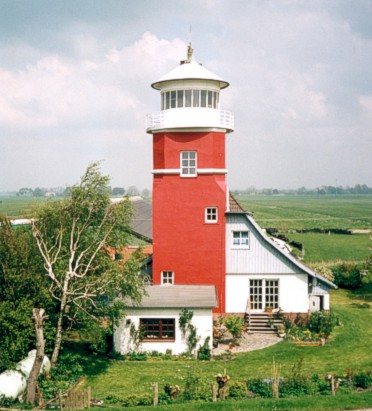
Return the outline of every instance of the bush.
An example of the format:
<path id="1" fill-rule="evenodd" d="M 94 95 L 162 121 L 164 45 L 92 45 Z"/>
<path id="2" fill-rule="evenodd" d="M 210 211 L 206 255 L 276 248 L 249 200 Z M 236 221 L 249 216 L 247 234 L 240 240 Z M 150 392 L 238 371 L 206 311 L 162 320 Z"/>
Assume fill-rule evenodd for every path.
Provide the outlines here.
<path id="1" fill-rule="evenodd" d="M 234 341 L 235 340 L 239 337 L 243 330 L 245 325 L 244 319 L 237 315 L 229 315 L 225 317 L 224 316 L 223 322 L 227 329 L 233 337 Z"/>
<path id="2" fill-rule="evenodd" d="M 247 385 L 248 389 L 258 396 L 265 398 L 269 398 L 272 397 L 272 393 L 271 380 L 253 379 L 247 382 Z"/>
<path id="3" fill-rule="evenodd" d="M 310 331 L 318 334 L 326 338 L 328 338 L 332 331 L 333 331 L 334 327 L 340 324 L 339 320 L 337 316 L 331 312 L 320 311 L 316 311 L 311 313 L 308 322 L 308 327 Z"/>
<path id="4" fill-rule="evenodd" d="M 356 387 L 365 389 L 370 387 L 371 385 L 372 387 L 372 374 L 369 372 L 361 372 L 360 374 L 356 375 L 353 377 L 353 381 Z"/>
<path id="5" fill-rule="evenodd" d="M 197 353 L 197 356 L 198 360 L 210 360 L 211 358 L 211 350 L 209 346 L 210 337 L 207 337 L 204 342 L 204 343 L 199 349 Z"/>
<path id="6" fill-rule="evenodd" d="M 341 288 L 350 289 L 352 290 L 360 288 L 362 284 L 362 280 L 361 269 L 358 264 L 343 262 L 342 264 L 332 267 L 332 271 L 334 275 L 334 280 L 335 284 Z"/>
<path id="7" fill-rule="evenodd" d="M 231 384 L 229 388 L 229 392 L 228 396 L 229 398 L 242 399 L 247 397 L 247 388 L 245 384 L 241 382 L 236 382 L 232 384 Z"/>

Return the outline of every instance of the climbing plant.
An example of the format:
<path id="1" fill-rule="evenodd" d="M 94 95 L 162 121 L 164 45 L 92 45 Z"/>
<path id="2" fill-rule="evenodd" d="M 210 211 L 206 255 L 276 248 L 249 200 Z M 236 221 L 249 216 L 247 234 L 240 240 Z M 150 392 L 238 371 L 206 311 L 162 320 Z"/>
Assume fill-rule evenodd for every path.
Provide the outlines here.
<path id="1" fill-rule="evenodd" d="M 187 349 L 188 353 L 192 353 L 195 349 L 198 342 L 200 338 L 197 334 L 197 330 L 195 326 L 191 323 L 193 316 L 193 312 L 187 309 L 182 309 L 179 319 L 179 325 L 183 338 L 186 338 L 187 345 Z"/>

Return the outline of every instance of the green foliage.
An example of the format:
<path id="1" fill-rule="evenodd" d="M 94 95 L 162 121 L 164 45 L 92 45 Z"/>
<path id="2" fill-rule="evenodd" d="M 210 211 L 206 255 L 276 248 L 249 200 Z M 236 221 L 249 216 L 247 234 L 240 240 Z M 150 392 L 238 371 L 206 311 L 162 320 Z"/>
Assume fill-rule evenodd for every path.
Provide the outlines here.
<path id="1" fill-rule="evenodd" d="M 241 382 L 234 382 L 229 386 L 229 390 L 228 397 L 231 398 L 238 399 L 242 399 L 247 397 L 247 389 L 246 384 L 245 384 Z"/>
<path id="2" fill-rule="evenodd" d="M 13 228 L 6 218 L 0 217 L 0 371 L 9 368 L 26 356 L 29 350 L 34 348 L 36 343 L 32 312 L 32 308 L 45 308 L 50 317 L 44 324 L 44 333 L 46 340 L 46 351 L 50 351 L 51 342 L 53 337 L 54 305 L 48 293 L 45 278 L 42 272 L 42 262 L 40 258 L 29 227 L 23 227 Z"/>
<path id="3" fill-rule="evenodd" d="M 272 390 L 271 386 L 270 381 L 265 381 L 261 379 L 257 378 L 252 379 L 248 380 L 247 384 L 248 390 L 252 392 L 256 395 L 264 398 L 268 398 L 272 397 Z"/>
<path id="4" fill-rule="evenodd" d="M 233 315 L 233 314 L 227 316 L 223 318 L 223 323 L 226 327 L 227 329 L 233 337 L 234 340 L 237 340 L 241 334 L 244 329 L 245 323 L 243 318 L 238 315 Z"/>
<path id="5" fill-rule="evenodd" d="M 84 360 L 80 354 L 69 352 L 61 355 L 61 361 L 56 366 L 51 369 L 50 375 L 46 378 L 40 379 L 39 384 L 45 400 L 56 397 L 60 389 L 65 391 L 73 385 L 84 373 L 84 365 L 83 367 Z"/>
<path id="6" fill-rule="evenodd" d="M 200 360 L 210 360 L 211 358 L 211 350 L 209 346 L 210 341 L 210 337 L 207 337 L 204 342 L 202 346 L 198 349 L 197 358 Z"/>
<path id="7" fill-rule="evenodd" d="M 186 339 L 187 345 L 187 352 L 191 354 L 196 347 L 199 340 L 196 327 L 191 323 L 193 316 L 193 312 L 189 310 L 184 308 L 180 314 L 179 321 L 179 325 L 183 338 L 188 338 Z"/>
<path id="8" fill-rule="evenodd" d="M 332 267 L 332 271 L 334 275 L 334 280 L 335 284 L 342 288 L 349 289 L 355 289 L 360 288 L 362 284 L 362 280 L 361 269 L 360 265 L 351 263 L 344 262 L 340 264 Z"/>
<path id="9" fill-rule="evenodd" d="M 68 197 L 61 201 L 46 203 L 36 211 L 32 229 L 35 238 L 44 261 L 45 271 L 48 277 L 50 293 L 58 303 L 58 324 L 52 361 L 56 362 L 61 341 L 66 328 L 88 328 L 94 321 L 99 322 L 102 317 L 118 319 L 123 313 L 125 296 L 139 303 L 143 290 L 143 281 L 138 275 L 140 259 L 137 254 L 126 262 L 116 262 L 111 259 L 109 250 L 126 244 L 132 212 L 131 202 L 127 199 L 115 204 L 110 203 L 109 177 L 101 174 L 99 163 L 93 163 L 88 168 L 78 184 L 70 188 Z"/>
<path id="10" fill-rule="evenodd" d="M 310 331 L 319 334 L 324 337 L 328 338 L 336 326 L 340 325 L 339 317 L 332 312 L 320 311 L 316 311 L 311 313 L 307 324 Z"/>
<path id="11" fill-rule="evenodd" d="M 361 373 L 354 376 L 353 377 L 353 383 L 354 383 L 356 387 L 366 389 L 372 386 L 372 374 L 369 370 L 368 372 L 361 372 Z"/>

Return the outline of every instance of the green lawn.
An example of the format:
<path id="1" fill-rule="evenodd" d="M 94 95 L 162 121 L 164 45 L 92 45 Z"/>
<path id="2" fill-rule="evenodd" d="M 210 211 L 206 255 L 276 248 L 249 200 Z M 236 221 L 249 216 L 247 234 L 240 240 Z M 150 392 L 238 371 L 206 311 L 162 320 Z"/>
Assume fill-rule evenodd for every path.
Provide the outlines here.
<path id="1" fill-rule="evenodd" d="M 109 395 L 124 397 L 135 394 L 140 395 L 151 393 L 153 382 L 158 382 L 160 393 L 166 383 L 177 384 L 184 387 L 187 374 L 191 373 L 200 377 L 202 381 L 209 384 L 214 382 L 214 376 L 226 369 L 231 378 L 231 383 L 238 381 L 245 382 L 248 378 L 261 377 L 269 378 L 273 356 L 282 366 L 282 375 L 287 375 L 291 372 L 292 366 L 302 358 L 304 359 L 304 372 L 309 374 L 346 373 L 348 368 L 357 371 L 372 370 L 372 358 L 371 354 L 372 338 L 371 315 L 372 290 L 359 293 L 342 290 L 338 290 L 332 293 L 332 305 L 334 312 L 338 314 L 343 325 L 337 328 L 333 335 L 332 340 L 323 347 L 299 347 L 287 342 L 282 342 L 274 346 L 256 351 L 238 354 L 234 360 L 226 362 L 220 361 L 203 362 L 195 361 L 159 361 L 151 360 L 143 362 L 115 361 L 106 364 L 106 367 L 97 373 L 93 366 L 90 370 L 86 384 L 92 387 L 95 398 L 104 398 Z"/>
<path id="2" fill-rule="evenodd" d="M 369 253 L 369 248 L 371 245 L 370 234 L 355 234 L 351 235 L 312 233 L 289 233 L 285 235 L 291 240 L 299 241 L 304 244 L 305 249 L 304 262 L 309 263 L 327 261 L 345 260 L 352 261 L 365 261 Z"/>
<path id="3" fill-rule="evenodd" d="M 348 410 L 365 409 L 372 405 L 372 391 L 351 395 L 347 395 L 339 394 L 335 397 L 329 396 L 319 396 L 316 398 L 307 396 L 296 398 L 285 398 L 277 400 L 273 399 L 255 399 L 235 401 L 233 400 L 228 400 L 224 402 L 210 403 L 205 402 L 201 403 L 192 402 L 192 403 L 175 404 L 159 406 L 155 409 L 159 411 L 227 411 L 295 411 L 299 410 L 318 411 L 327 411 Z M 127 407 L 125 410 L 132 411 L 149 411 L 153 407 Z M 123 410 L 123 408 L 112 407 L 108 408 L 99 408 L 103 411 L 110 411 Z"/>

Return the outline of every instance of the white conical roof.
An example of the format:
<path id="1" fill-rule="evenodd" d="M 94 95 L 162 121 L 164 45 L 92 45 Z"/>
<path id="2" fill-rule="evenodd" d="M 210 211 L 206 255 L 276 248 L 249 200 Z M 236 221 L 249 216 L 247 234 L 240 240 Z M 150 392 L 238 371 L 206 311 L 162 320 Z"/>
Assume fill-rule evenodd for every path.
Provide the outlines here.
<path id="1" fill-rule="evenodd" d="M 192 54 L 189 59 L 181 61 L 180 65 L 175 68 L 152 84 L 152 87 L 156 89 L 161 89 L 161 84 L 165 82 L 171 81 L 184 80 L 208 80 L 215 81 L 220 83 L 220 89 L 228 87 L 229 83 L 221 78 L 192 59 Z"/>

